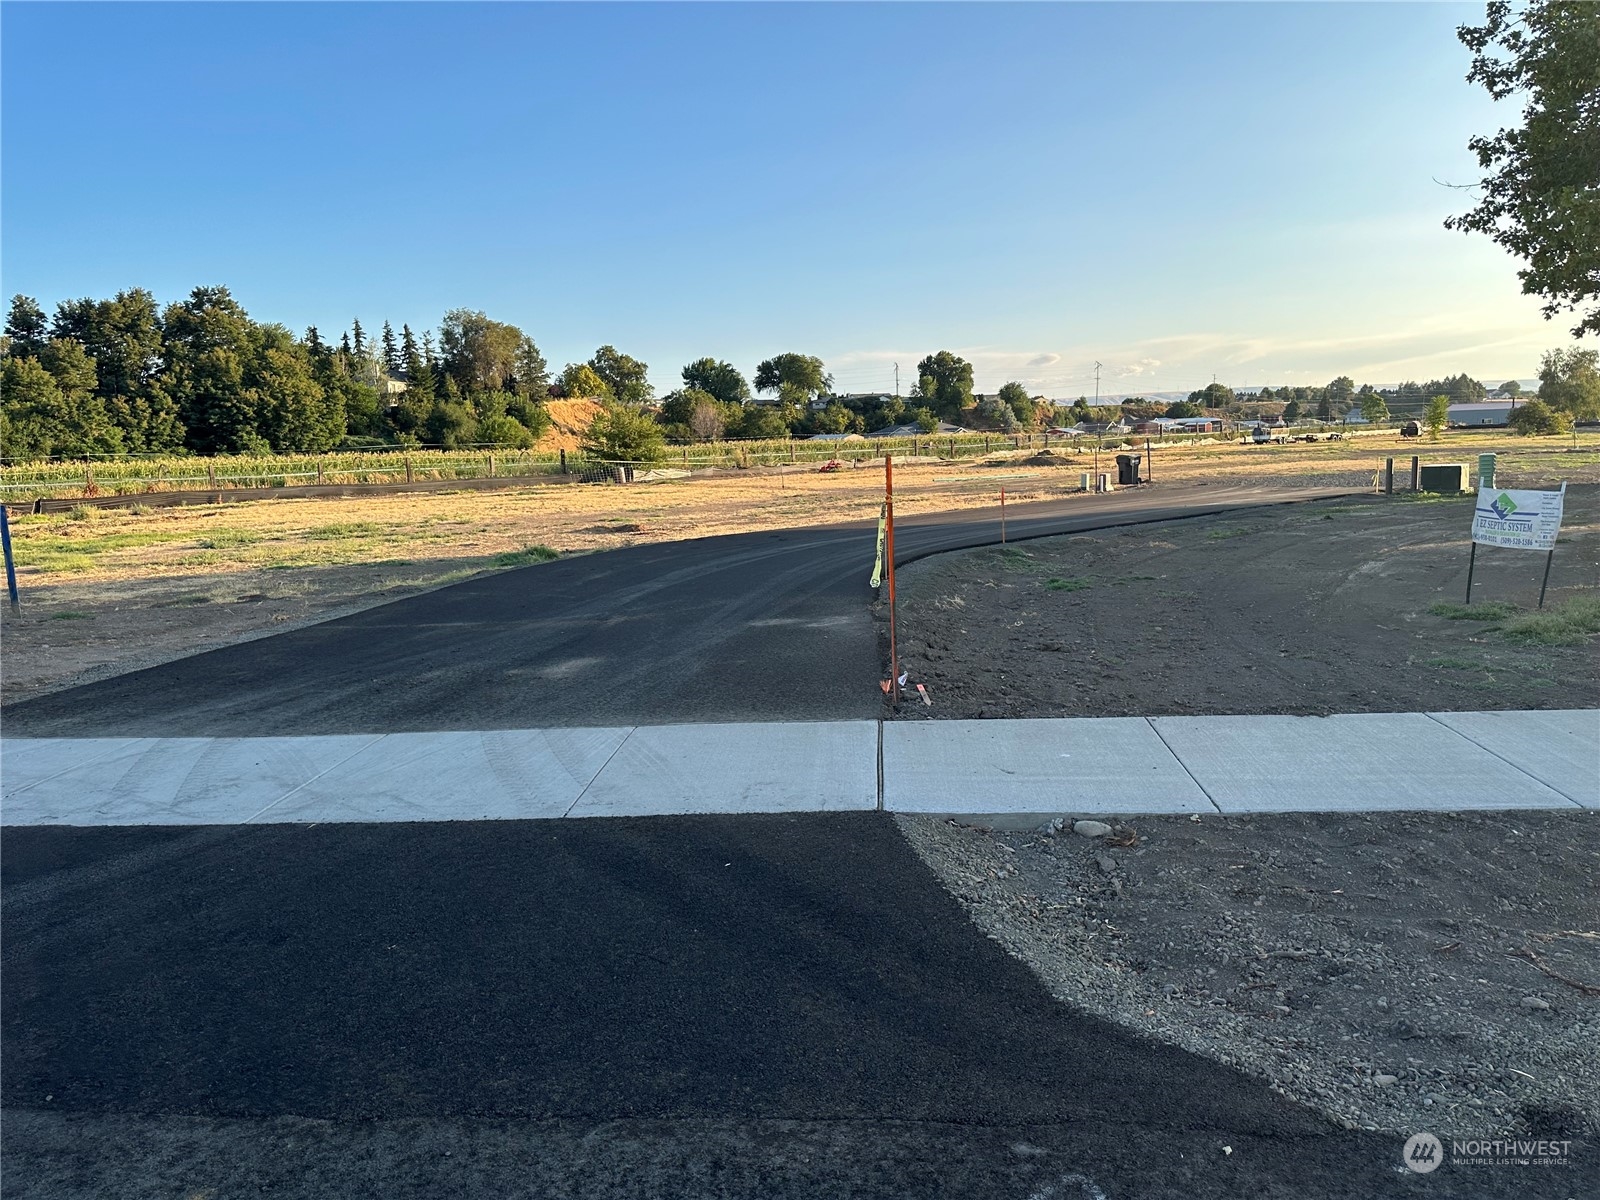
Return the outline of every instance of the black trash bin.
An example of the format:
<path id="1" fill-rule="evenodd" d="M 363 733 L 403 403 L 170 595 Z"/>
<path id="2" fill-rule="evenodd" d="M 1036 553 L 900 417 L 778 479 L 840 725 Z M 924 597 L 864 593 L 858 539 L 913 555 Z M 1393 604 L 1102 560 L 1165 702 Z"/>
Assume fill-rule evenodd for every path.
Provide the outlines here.
<path id="1" fill-rule="evenodd" d="M 1115 457 L 1118 469 L 1118 486 L 1133 486 L 1141 483 L 1140 474 L 1140 469 L 1142 462 L 1142 455 L 1119 454 Z"/>

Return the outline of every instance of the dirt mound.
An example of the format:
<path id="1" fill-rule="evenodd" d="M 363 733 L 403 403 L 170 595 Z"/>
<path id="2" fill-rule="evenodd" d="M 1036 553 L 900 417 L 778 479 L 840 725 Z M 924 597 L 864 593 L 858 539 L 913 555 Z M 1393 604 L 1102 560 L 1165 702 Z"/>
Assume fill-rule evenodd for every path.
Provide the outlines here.
<path id="1" fill-rule="evenodd" d="M 601 408 L 599 402 L 588 399 L 550 399 L 544 404 L 552 422 L 551 428 L 539 441 L 538 448 L 544 450 L 566 450 L 570 452 L 578 450 L 584 434 Z"/>

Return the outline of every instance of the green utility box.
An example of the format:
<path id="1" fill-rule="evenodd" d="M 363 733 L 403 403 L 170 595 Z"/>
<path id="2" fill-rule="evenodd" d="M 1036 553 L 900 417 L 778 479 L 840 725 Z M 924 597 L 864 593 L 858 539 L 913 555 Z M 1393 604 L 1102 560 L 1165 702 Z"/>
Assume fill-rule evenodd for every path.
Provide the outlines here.
<path id="1" fill-rule="evenodd" d="M 1438 494 L 1457 494 L 1468 491 L 1468 468 L 1466 464 L 1433 464 L 1420 466 L 1419 491 Z"/>
<path id="2" fill-rule="evenodd" d="M 1493 488 L 1494 482 L 1496 457 L 1495 453 L 1484 453 L 1479 455 L 1479 486 Z"/>

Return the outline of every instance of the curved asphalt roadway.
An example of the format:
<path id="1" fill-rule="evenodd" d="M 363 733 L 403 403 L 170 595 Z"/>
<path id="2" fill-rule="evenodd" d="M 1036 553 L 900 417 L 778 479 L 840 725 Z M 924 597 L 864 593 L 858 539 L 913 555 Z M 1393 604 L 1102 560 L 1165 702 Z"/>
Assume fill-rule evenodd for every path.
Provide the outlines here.
<path id="1" fill-rule="evenodd" d="M 882 714 L 882 658 L 868 602 L 875 522 L 852 525 L 735 535 L 627 548 L 498 573 L 289 632 L 212 651 L 10 706 L 2 713 L 7 736 L 263 736 L 739 721 L 871 719 Z M 1010 507 L 1007 533 L 1012 540 L 1346 493 L 1340 490 L 1217 487 L 1117 493 Z M 897 561 L 999 540 L 993 511 L 970 510 L 897 520 Z"/>
<path id="2" fill-rule="evenodd" d="M 740 1197 L 1310 1197 L 1579 1195 L 1578 1169 L 1402 1172 L 1397 1138 L 1336 1130 L 1238 1074 L 1057 1005 L 1028 971 L 977 931 L 880 813 L 382 825 L 6 829 L 4 851 L 4 1174 L 7 1196 Z M 872 530 L 866 526 L 640 547 L 492 576 L 345 618 L 28 702 L 4 712 L 9 736 L 271 734 L 876 715 L 879 658 L 865 599 Z M 1013 537 L 1272 501 L 1268 493 L 1210 490 L 1197 499 L 1157 493 L 1084 500 L 1012 514 Z M 901 523 L 902 557 L 993 540 L 993 523 L 968 513 Z"/>

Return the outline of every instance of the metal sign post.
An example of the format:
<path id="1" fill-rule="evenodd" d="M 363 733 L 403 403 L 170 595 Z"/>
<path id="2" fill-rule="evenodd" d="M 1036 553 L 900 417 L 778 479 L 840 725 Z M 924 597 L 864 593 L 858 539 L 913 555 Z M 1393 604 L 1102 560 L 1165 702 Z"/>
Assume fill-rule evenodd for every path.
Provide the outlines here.
<path id="1" fill-rule="evenodd" d="M 4 506 L 0 504 L 0 545 L 3 545 L 3 555 L 10 609 L 15 614 L 20 612 L 20 605 L 10 533 L 8 516 Z"/>

